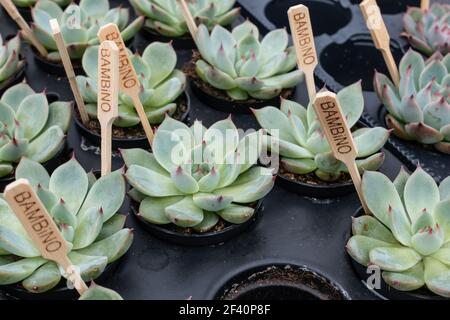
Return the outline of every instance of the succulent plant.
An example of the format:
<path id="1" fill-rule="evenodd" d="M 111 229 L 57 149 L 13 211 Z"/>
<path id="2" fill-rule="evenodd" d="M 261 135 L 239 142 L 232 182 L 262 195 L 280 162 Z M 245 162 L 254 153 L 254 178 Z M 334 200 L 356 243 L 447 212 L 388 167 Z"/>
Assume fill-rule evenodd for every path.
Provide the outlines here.
<path id="1" fill-rule="evenodd" d="M 28 180 L 57 225 L 67 242 L 69 250 L 68 256 L 72 263 L 80 268 L 80 272 L 84 281 L 89 281 L 98 277 L 104 270 L 107 265 L 115 261 L 125 254 L 132 242 L 133 236 L 131 229 L 123 228 L 126 217 L 117 213 L 123 202 L 125 195 L 125 181 L 121 171 L 116 171 L 97 180 L 94 174 L 85 172 L 79 163 L 73 158 L 56 169 L 51 176 L 47 172 L 43 166 L 32 160 L 23 157 L 16 170 L 16 179 L 24 178 Z M 29 291 L 37 293 L 45 292 L 52 289 L 61 281 L 63 272 L 59 269 L 55 263 L 42 257 L 17 218 L 5 201 L 0 198 L 0 284 L 5 285 L 21 283 L 23 287 Z"/>
<path id="2" fill-rule="evenodd" d="M 401 34 L 406 37 L 412 46 L 424 54 L 429 56 L 436 52 L 440 52 L 444 55 L 450 52 L 450 4 L 444 4 L 434 3 L 429 10 L 424 11 L 416 7 L 409 7 L 403 19 L 405 32 Z"/>
<path id="3" fill-rule="evenodd" d="M 21 43 L 19 35 L 16 36 L 5 43 L 4 43 L 1 34 L 0 37 L 0 87 L 6 81 L 17 74 L 25 65 L 25 61 L 20 59 L 20 55 L 19 55 Z"/>
<path id="4" fill-rule="evenodd" d="M 128 53 L 141 83 L 140 99 L 147 114 L 150 124 L 160 124 L 164 119 L 165 114 L 173 115 L 178 107 L 175 101 L 184 91 L 186 86 L 186 77 L 183 72 L 175 68 L 177 61 L 177 55 L 170 43 L 153 42 L 144 51 L 142 57 L 137 53 L 133 55 L 128 50 Z M 97 81 L 98 59 L 98 46 L 87 48 L 82 60 L 82 64 L 87 76 L 77 76 L 77 82 L 86 105 L 89 116 L 93 119 L 97 119 Z M 139 124 L 140 120 L 135 109 L 132 99 L 127 94 L 120 94 L 119 99 L 119 116 L 113 124 L 120 127 L 130 127 Z"/>
<path id="5" fill-rule="evenodd" d="M 86 292 L 85 292 L 80 296 L 79 300 L 123 300 L 123 298 L 116 292 L 110 289 L 96 285 L 97 284 L 92 284 Z"/>
<path id="6" fill-rule="evenodd" d="M 12 0 L 12 1 L 17 7 L 22 8 L 28 8 L 32 7 L 36 4 L 37 0 Z M 63 7 L 65 7 L 72 1 L 68 0 L 51 0 L 49 1 L 55 2 L 58 6 Z"/>
<path id="7" fill-rule="evenodd" d="M 366 172 L 363 177 L 362 184 L 362 190 L 368 206 L 373 215 L 365 215 L 353 219 L 352 227 L 353 235 L 348 242 L 346 248 L 351 257 L 363 266 L 376 265 L 382 270 L 382 277 L 389 286 L 402 291 L 410 291 L 418 289 L 425 285 L 430 290 L 439 295 L 450 297 L 450 178 L 445 179 L 438 187 L 434 179 L 419 167 L 411 176 L 403 168 L 393 183 L 383 174 L 376 172 Z"/>
<path id="8" fill-rule="evenodd" d="M 192 228 L 197 232 L 205 232 L 212 229 L 219 221 L 219 217 L 232 224 L 240 224 L 250 219 L 255 211 L 253 203 L 262 198 L 271 190 L 274 184 L 273 170 L 255 165 L 259 156 L 261 140 L 260 136 L 261 132 L 254 132 L 247 135 L 240 140 L 238 131 L 230 118 L 217 122 L 207 130 L 198 120 L 190 127 L 167 116 L 156 132 L 152 148 L 153 154 L 141 149 L 120 150 L 127 167 L 126 178 L 133 188 L 129 193 L 132 198 L 140 203 L 139 215 L 148 222 L 159 225 L 174 224 L 180 227 Z"/>
<path id="9" fill-rule="evenodd" d="M 25 156 L 40 163 L 45 163 L 54 157 L 62 150 L 65 140 L 65 134 L 69 127 L 71 115 L 71 103 L 58 101 L 49 104 L 45 92 L 40 93 L 36 93 L 26 83 L 20 83 L 8 89 L 3 95 L 0 100 L 0 178 L 11 174 L 14 170 L 14 163 L 19 162 L 22 157 Z"/>
<path id="10" fill-rule="evenodd" d="M 215 26 L 210 34 L 205 25 L 199 25 L 196 42 L 201 58 L 196 63 L 196 72 L 203 81 L 220 90 L 225 90 L 229 97 L 235 100 L 246 100 L 250 97 L 258 99 L 266 100 L 279 96 L 282 90 L 295 87 L 303 78 L 303 73 L 298 70 L 291 71 L 296 67 L 296 55 L 293 47 L 288 47 L 288 35 L 286 29 L 277 29 L 267 34 L 260 43 L 258 27 L 247 21 L 234 28 L 231 32 L 220 26 Z"/>
<path id="11" fill-rule="evenodd" d="M 444 57 L 438 52 L 425 61 L 421 55 L 413 50 L 409 50 L 402 59 L 399 66 L 400 76 L 400 83 L 398 88 L 383 74 L 375 72 L 374 87 L 380 99 L 388 110 L 386 118 L 387 125 L 394 129 L 394 133 L 400 138 L 407 140 L 414 140 L 423 144 L 432 145 L 438 150 L 445 153 L 450 153 L 450 77 L 449 73 L 450 67 L 450 53 Z"/>
<path id="12" fill-rule="evenodd" d="M 130 40 L 142 26 L 143 22 L 143 18 L 138 18 L 129 24 L 129 9 L 118 7 L 110 10 L 109 0 L 81 0 L 79 5 L 71 4 L 63 11 L 57 4 L 49 0 L 39 0 L 32 10 L 32 15 L 34 23 L 32 23 L 32 29 L 35 36 L 49 52 L 47 59 L 51 61 L 60 61 L 60 58 L 49 21 L 56 18 L 61 26 L 61 32 L 66 44 L 69 55 L 71 59 L 80 59 L 87 48 L 91 46 L 99 43 L 97 36 L 100 27 L 109 23 L 115 23 L 119 28 L 124 41 Z"/>
<path id="13" fill-rule="evenodd" d="M 277 146 L 281 157 L 280 162 L 283 168 L 288 172 L 301 175 L 314 172 L 317 177 L 325 181 L 333 181 L 339 178 L 342 172 L 348 172 L 346 166 L 334 157 L 313 107 L 310 103 L 307 108 L 295 102 L 282 99 L 281 108 L 269 107 L 253 111 L 261 127 L 271 134 L 266 141 L 268 150 L 273 145 Z M 358 149 L 358 156 L 357 165 L 360 170 L 377 170 L 382 164 L 385 157 L 382 152 L 377 153 L 386 142 L 389 136 L 389 131 L 381 127 L 369 128 L 364 127 L 357 129 L 353 128 L 357 123 L 363 111 L 364 105 L 364 100 L 361 87 L 361 82 L 357 82 L 341 90 L 337 95 L 339 101 L 350 128 L 354 129 L 352 133 Z M 274 130 L 278 130 L 278 136 L 274 135 Z"/>
<path id="14" fill-rule="evenodd" d="M 141 15 L 146 17 L 145 27 L 159 34 L 170 37 L 180 37 L 190 33 L 179 5 L 179 0 L 130 0 L 131 5 L 133 6 L 137 14 Z M 218 24 L 224 26 L 230 25 L 240 14 L 240 8 L 233 8 L 236 0 L 186 0 L 191 13 L 196 22 L 205 24 L 209 29 Z"/>

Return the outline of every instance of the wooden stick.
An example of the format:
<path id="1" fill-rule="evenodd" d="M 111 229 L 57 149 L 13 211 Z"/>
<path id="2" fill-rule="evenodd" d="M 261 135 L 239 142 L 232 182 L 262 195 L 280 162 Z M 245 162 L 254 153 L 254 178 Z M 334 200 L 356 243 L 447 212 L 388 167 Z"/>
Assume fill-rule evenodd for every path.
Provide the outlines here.
<path id="1" fill-rule="evenodd" d="M 318 63 L 312 28 L 310 19 L 309 10 L 306 6 L 302 5 L 292 6 L 288 11 L 288 14 L 292 36 L 297 56 L 298 66 L 305 74 L 308 92 L 310 100 L 312 102 L 316 94 L 316 89 L 314 77 L 314 71 Z"/>
<path id="2" fill-rule="evenodd" d="M 10 16 L 18 25 L 24 34 L 24 35 L 38 51 L 42 57 L 47 57 L 48 53 L 44 46 L 37 40 L 27 23 L 23 18 L 16 7 L 11 0 L 0 0 L 1 5 L 3 6 Z"/>
<path id="3" fill-rule="evenodd" d="M 117 25 L 111 23 L 100 28 L 98 35 L 100 42 L 106 41 L 107 40 L 114 41 L 119 50 L 119 80 L 120 90 L 131 97 L 150 145 L 152 146 L 154 134 L 142 104 L 139 97 L 140 87 L 140 83 L 132 63 L 129 57 L 123 40 Z"/>
<path id="4" fill-rule="evenodd" d="M 386 64 L 392 79 L 395 85 L 398 86 L 399 84 L 400 78 L 398 69 L 390 48 L 390 37 L 388 31 L 386 27 L 379 8 L 375 0 L 364 0 L 360 5 L 360 7 L 376 48 L 382 52 L 384 60 Z"/>
<path id="5" fill-rule="evenodd" d="M 193 39 L 194 39 L 195 41 L 198 30 L 197 26 L 193 17 L 185 0 L 178 0 L 178 3 L 181 9 L 190 33 Z"/>
<path id="6" fill-rule="evenodd" d="M 6 186 L 4 196 L 9 205 L 19 219 L 27 233 L 40 252 L 42 257 L 55 262 L 61 266 L 69 276 L 73 284 L 81 296 L 88 288 L 82 279 L 80 274 L 74 268 L 67 255 L 68 248 L 66 242 L 55 223 L 40 200 L 35 193 L 32 187 L 26 179 L 20 179 Z"/>
<path id="7" fill-rule="evenodd" d="M 431 0 L 421 0 L 421 7 L 420 5 L 421 10 L 423 10 L 424 11 L 429 9 L 430 1 Z"/>
<path id="8" fill-rule="evenodd" d="M 113 41 L 103 41 L 99 47 L 98 62 L 98 106 L 97 113 L 101 128 L 101 174 L 103 176 L 111 172 L 112 135 L 112 126 L 114 121 L 118 116 L 118 104 L 119 82 L 119 49 Z"/>
<path id="9" fill-rule="evenodd" d="M 351 176 L 362 205 L 367 214 L 370 212 L 367 206 L 362 192 L 361 179 L 356 163 L 356 159 L 358 151 L 344 115 L 335 94 L 329 91 L 325 91 L 317 94 L 313 104 L 317 115 L 327 139 L 331 147 L 334 157 L 342 162 L 346 165 Z"/>
<path id="10" fill-rule="evenodd" d="M 89 123 L 89 117 L 82 97 L 77 84 L 76 78 L 70 58 L 63 38 L 61 33 L 59 24 L 57 19 L 51 19 L 50 23 L 55 41 L 57 45 L 58 49 L 71 89 L 73 93 L 80 116 L 83 124 L 87 127 Z"/>

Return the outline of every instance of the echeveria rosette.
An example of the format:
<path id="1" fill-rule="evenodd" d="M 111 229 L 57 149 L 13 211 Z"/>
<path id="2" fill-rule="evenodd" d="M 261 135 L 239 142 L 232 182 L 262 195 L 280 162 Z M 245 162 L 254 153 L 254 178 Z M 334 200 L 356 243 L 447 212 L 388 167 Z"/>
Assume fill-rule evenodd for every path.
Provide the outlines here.
<path id="1" fill-rule="evenodd" d="M 434 293 L 446 297 L 450 297 L 450 178 L 445 179 L 438 187 L 433 178 L 419 167 L 411 176 L 403 168 L 393 183 L 383 174 L 376 172 L 365 172 L 362 181 L 362 190 L 368 206 L 373 215 L 365 215 L 353 219 L 352 227 L 353 235 L 348 242 L 346 247 L 348 252 L 353 259 L 364 266 L 377 265 L 383 271 L 382 276 L 388 285 L 398 290 L 405 291 L 412 291 L 425 286 Z"/>
<path id="2" fill-rule="evenodd" d="M 398 89 L 384 74 L 375 72 L 374 87 L 380 99 L 388 110 L 386 120 L 388 127 L 392 128 L 398 137 L 405 140 L 414 140 L 425 145 L 433 145 L 438 150 L 444 153 L 450 153 L 450 77 L 449 73 L 450 67 L 450 53 L 444 57 L 438 52 L 425 61 L 421 55 L 410 49 L 404 56 L 399 64 L 400 82 Z"/>
<path id="3" fill-rule="evenodd" d="M 135 52 L 134 56 L 129 50 L 128 53 L 141 83 L 140 99 L 143 105 L 150 123 L 153 124 L 158 124 L 162 122 L 166 114 L 173 115 L 177 108 L 176 100 L 184 91 L 186 87 L 186 76 L 182 71 L 175 69 L 177 61 L 177 56 L 175 51 L 170 43 L 154 42 L 147 47 L 141 56 Z M 91 119 L 97 119 L 97 81 L 98 59 L 98 45 L 87 49 L 83 57 L 82 62 L 83 67 L 87 76 L 77 76 L 77 82 L 88 112 Z M 119 94 L 119 116 L 114 123 L 115 126 L 124 127 L 131 127 L 139 124 L 140 120 L 131 98 L 124 94 Z"/>
<path id="4" fill-rule="evenodd" d="M 272 188 L 274 184 L 273 169 L 256 166 L 261 143 L 260 132 L 254 132 L 247 135 L 240 140 L 238 131 L 230 118 L 217 122 L 207 130 L 198 120 L 190 127 L 168 116 L 156 131 L 152 148 L 153 154 L 141 149 L 120 150 L 128 169 L 125 177 L 133 188 L 129 193 L 132 198 L 140 203 L 139 215 L 148 222 L 160 225 L 173 224 L 184 228 L 191 227 L 198 232 L 208 232 L 218 223 L 220 218 L 232 224 L 242 224 L 253 216 L 255 209 L 252 204 L 265 196 Z M 171 158 L 175 154 L 181 156 L 176 159 Z M 225 134 L 229 143 L 224 143 Z M 223 138 L 217 138 L 217 132 Z"/>
<path id="5" fill-rule="evenodd" d="M 250 97 L 262 100 L 268 100 L 280 95 L 282 90 L 293 88 L 303 80 L 303 72 L 295 70 L 297 62 L 294 47 L 288 47 L 288 32 L 284 29 L 277 29 L 270 32 L 260 41 L 258 27 L 247 21 L 234 28 L 231 32 L 220 26 L 215 26 L 210 34 L 205 25 L 199 25 L 196 41 L 197 46 L 202 58 L 196 62 L 196 73 L 205 82 L 217 89 L 226 91 L 229 97 L 235 100 L 246 100 Z"/>
<path id="6" fill-rule="evenodd" d="M 120 7 L 110 9 L 109 0 L 81 0 L 79 5 L 71 4 L 63 11 L 58 5 L 49 0 L 39 0 L 32 10 L 33 22 L 31 26 L 34 34 L 39 41 L 49 52 L 47 59 L 53 61 L 60 61 L 60 58 L 49 20 L 56 18 L 60 25 L 62 35 L 66 44 L 69 55 L 71 59 L 80 59 L 87 48 L 91 46 L 99 43 L 97 35 L 99 28 L 109 23 L 113 23 L 117 25 L 125 42 L 133 38 L 143 24 L 143 18 L 138 18 L 129 24 L 129 9 Z M 79 22 L 78 26 L 75 24 Z"/>
<path id="7" fill-rule="evenodd" d="M 125 180 L 120 170 L 97 179 L 92 173 L 86 173 L 79 163 L 74 158 L 56 169 L 50 176 L 42 165 L 24 157 L 19 164 L 16 171 L 16 179 L 25 178 L 31 183 L 41 201 L 53 218 L 67 242 L 69 250 L 68 256 L 72 263 L 80 268 L 81 275 L 84 281 L 89 281 L 98 277 L 104 270 L 106 266 L 120 258 L 129 248 L 133 239 L 133 234 L 130 229 L 124 228 L 125 216 L 117 213 L 123 202 L 125 195 Z M 5 201 L 0 198 L 0 285 L 7 285 L 20 283 L 27 291 L 38 293 L 45 292 L 52 289 L 61 281 L 63 272 L 59 269 L 55 263 L 42 257 L 17 218 Z"/>
<path id="8" fill-rule="evenodd" d="M 0 100 L 0 178 L 8 175 L 12 173 L 15 165 L 24 156 L 40 163 L 44 163 L 55 157 L 63 149 L 65 141 L 65 135 L 70 125 L 71 113 L 71 102 L 67 102 L 57 101 L 49 104 L 45 92 L 37 93 L 26 83 L 20 83 L 8 89 L 3 95 Z"/>
<path id="9" fill-rule="evenodd" d="M 0 87 L 8 80 L 16 75 L 20 70 L 24 68 L 25 64 L 25 60 L 20 60 L 20 50 L 21 42 L 19 34 L 8 41 L 4 43 L 1 34 L 0 36 Z"/>
<path id="10" fill-rule="evenodd" d="M 424 54 L 430 57 L 434 52 L 439 52 L 444 55 L 450 52 L 450 4 L 444 4 L 434 3 L 429 10 L 424 11 L 417 7 L 409 7 L 403 18 L 403 22 L 405 31 L 401 34 L 406 37 L 412 46 Z"/>
<path id="11" fill-rule="evenodd" d="M 189 30 L 186 23 L 182 12 L 178 0 L 129 0 L 138 15 L 146 16 L 145 27 L 159 34 L 169 37 L 181 37 L 189 34 Z M 187 0 L 188 7 L 197 24 L 203 23 L 210 29 L 216 25 L 227 26 L 231 24 L 240 14 L 240 8 L 234 8 L 236 0 Z"/>
<path id="12" fill-rule="evenodd" d="M 17 7 L 22 8 L 28 8 L 32 7 L 36 4 L 37 0 L 12 0 L 12 1 Z M 55 3 L 59 6 L 63 8 L 67 6 L 71 1 L 69 0 L 49 0 Z"/>
<path id="13" fill-rule="evenodd" d="M 279 136 L 269 136 L 265 141 L 269 150 L 272 145 L 279 145 L 280 163 L 285 170 L 292 173 L 302 175 L 314 172 L 316 176 L 325 181 L 333 181 L 339 178 L 342 172 L 348 172 L 346 166 L 341 162 L 333 157 L 331 150 L 312 105 L 308 104 L 307 109 L 298 103 L 283 99 L 280 109 L 271 106 L 253 111 L 261 127 L 267 131 L 269 135 L 275 130 L 279 131 Z M 362 114 L 364 106 L 364 100 L 360 81 L 341 90 L 337 96 L 349 126 L 353 130 L 352 134 L 358 149 L 357 167 L 361 170 L 376 170 L 380 168 L 385 158 L 384 153 L 379 152 L 389 137 L 389 131 L 382 127 L 353 129 Z"/>

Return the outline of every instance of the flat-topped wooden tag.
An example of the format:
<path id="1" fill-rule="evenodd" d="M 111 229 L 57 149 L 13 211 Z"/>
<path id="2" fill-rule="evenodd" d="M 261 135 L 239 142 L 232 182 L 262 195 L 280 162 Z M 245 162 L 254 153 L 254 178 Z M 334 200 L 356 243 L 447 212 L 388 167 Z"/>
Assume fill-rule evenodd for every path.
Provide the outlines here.
<path id="1" fill-rule="evenodd" d="M 0 0 L 1 5 L 3 6 L 9 15 L 18 25 L 22 31 L 25 37 L 27 38 L 43 57 L 47 57 L 48 53 L 44 46 L 37 40 L 27 23 L 21 15 L 18 10 L 14 4 L 11 0 Z"/>
<path id="2" fill-rule="evenodd" d="M 387 66 L 392 79 L 394 83 L 398 86 L 400 77 L 399 76 L 399 72 L 395 61 L 390 48 L 390 37 L 379 8 L 375 0 L 365 0 L 360 3 L 360 7 L 376 48 L 381 51 L 385 62 Z"/>
<path id="3" fill-rule="evenodd" d="M 420 5 L 421 10 L 423 10 L 424 11 L 429 9 L 430 1 L 431 0 L 421 0 L 421 7 Z"/>
<path id="4" fill-rule="evenodd" d="M 57 19 L 51 19 L 50 23 L 55 41 L 67 76 L 71 89 L 73 93 L 80 116 L 83 124 L 87 127 L 89 122 L 89 117 L 83 99 L 76 81 L 76 77 L 73 68 L 64 40 L 61 33 L 59 24 Z"/>
<path id="5" fill-rule="evenodd" d="M 84 293 L 88 288 L 81 278 L 80 274 L 74 271 L 75 269 L 67 256 L 68 250 L 66 242 L 55 223 L 34 191 L 32 187 L 26 179 L 20 179 L 6 186 L 4 194 L 5 199 L 23 226 L 29 236 L 44 258 L 54 261 L 61 266 L 73 281 L 72 281 L 80 295 Z"/>
<path id="6" fill-rule="evenodd" d="M 317 94 L 313 104 L 318 118 L 320 122 L 328 142 L 329 142 L 333 154 L 335 158 L 341 161 L 346 165 L 351 176 L 361 202 L 366 213 L 369 213 L 365 200 L 362 193 L 361 182 L 361 178 L 356 163 L 356 159 L 358 151 L 344 115 L 335 94 L 329 91 L 325 91 Z"/>
<path id="7" fill-rule="evenodd" d="M 119 50 L 119 81 L 120 91 L 130 96 L 132 99 L 144 130 L 151 147 L 154 135 L 143 106 L 139 97 L 140 87 L 140 83 L 132 63 L 128 55 L 127 50 L 119 29 L 115 24 L 110 23 L 99 29 L 98 36 L 100 42 L 107 41 L 114 41 Z"/>
<path id="8" fill-rule="evenodd" d="M 288 11 L 288 14 L 293 41 L 297 56 L 298 66 L 305 74 L 308 92 L 310 100 L 311 102 L 313 100 L 316 94 L 316 90 L 314 76 L 314 71 L 318 63 L 312 27 L 310 19 L 309 10 L 306 6 L 302 5 L 292 6 Z"/>
<path id="9" fill-rule="evenodd" d="M 101 127 L 101 174 L 103 176 L 111 172 L 112 134 L 112 125 L 114 121 L 118 116 L 119 75 L 119 49 L 113 41 L 103 41 L 100 45 L 98 55 L 98 95 L 97 114 Z"/>
<path id="10" fill-rule="evenodd" d="M 185 0 L 177 0 L 178 4 L 180 7 L 187 25 L 190 33 L 193 39 L 194 39 L 195 41 L 198 30 L 198 28 L 193 17 Z"/>

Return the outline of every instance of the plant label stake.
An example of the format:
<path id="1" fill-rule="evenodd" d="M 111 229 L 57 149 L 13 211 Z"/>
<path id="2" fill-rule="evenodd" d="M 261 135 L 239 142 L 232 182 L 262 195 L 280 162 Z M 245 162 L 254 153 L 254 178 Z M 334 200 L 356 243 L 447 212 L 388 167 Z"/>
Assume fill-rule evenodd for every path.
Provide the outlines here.
<path id="1" fill-rule="evenodd" d="M 178 3 L 182 11 L 185 20 L 191 35 L 194 40 L 195 41 L 198 30 L 197 26 L 194 19 L 193 18 L 188 6 L 185 0 L 178 0 Z"/>
<path id="2" fill-rule="evenodd" d="M 27 179 L 20 179 L 6 186 L 4 196 L 9 205 L 14 212 L 29 236 L 44 258 L 51 260 L 60 265 L 69 276 L 69 280 L 73 282 L 76 289 L 81 296 L 88 288 L 81 278 L 80 273 L 76 271 L 73 265 L 67 255 L 67 246 L 66 241 L 61 234 L 58 228 L 29 183 Z"/>
<path id="3" fill-rule="evenodd" d="M 77 84 L 75 75 L 71 61 L 63 38 L 61 33 L 59 24 L 57 19 L 51 19 L 50 23 L 55 41 L 57 45 L 66 74 L 75 99 L 80 116 L 83 124 L 87 127 L 89 122 L 89 117 L 85 107 L 84 101 L 82 97 Z"/>
<path id="4" fill-rule="evenodd" d="M 313 104 L 317 115 L 323 129 L 326 137 L 331 147 L 334 157 L 344 163 L 347 167 L 352 179 L 365 212 L 368 214 L 370 212 L 367 207 L 361 188 L 361 178 L 356 163 L 356 159 L 358 151 L 344 115 L 335 94 L 329 91 L 325 91 L 317 94 Z"/>
<path id="5" fill-rule="evenodd" d="M 25 37 L 27 38 L 43 57 L 47 57 L 48 53 L 45 48 L 35 37 L 32 31 L 25 20 L 23 18 L 16 7 L 11 0 L 0 0 L 0 2 L 5 9 L 9 15 L 17 24 L 21 29 Z"/>
<path id="6" fill-rule="evenodd" d="M 301 5 L 290 7 L 288 14 L 291 31 L 297 56 L 298 66 L 305 74 L 308 93 L 310 101 L 313 101 L 316 94 L 316 90 L 314 76 L 314 71 L 318 63 L 314 39 L 308 7 Z"/>
<path id="7" fill-rule="evenodd" d="M 98 108 L 97 113 L 101 128 L 101 174 L 103 176 L 111 172 L 112 133 L 112 125 L 114 121 L 118 116 L 118 104 L 119 82 L 119 49 L 113 41 L 103 41 L 99 47 L 98 58 L 98 93 Z"/>
<path id="8" fill-rule="evenodd" d="M 381 14 L 380 9 L 377 4 L 375 0 L 364 0 L 360 5 L 360 7 L 376 48 L 381 51 L 385 62 L 387 66 L 392 79 L 395 85 L 398 86 L 400 81 L 399 72 L 397 66 L 390 49 L 390 37 Z"/>
<path id="9" fill-rule="evenodd" d="M 424 11 L 429 9 L 429 7 L 430 1 L 428 0 L 421 0 L 421 10 L 423 10 Z"/>
<path id="10" fill-rule="evenodd" d="M 121 91 L 131 97 L 150 145 L 152 146 L 154 134 L 142 104 L 139 97 L 140 87 L 140 83 L 133 65 L 128 55 L 125 44 L 122 38 L 120 31 L 116 25 L 111 23 L 100 28 L 98 35 L 100 42 L 107 41 L 114 41 L 119 50 L 119 79 L 120 91 Z"/>

